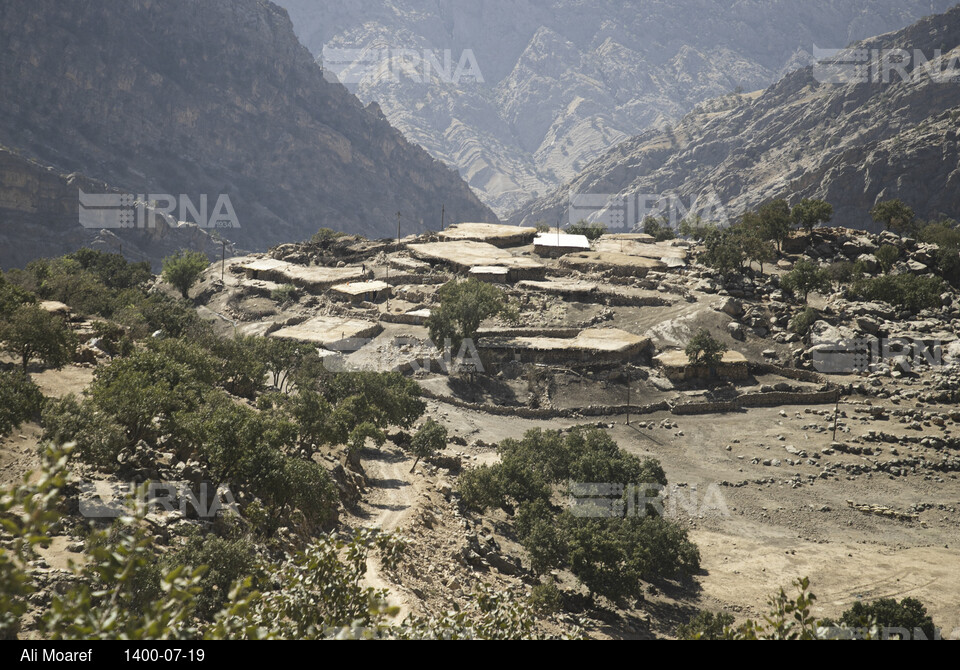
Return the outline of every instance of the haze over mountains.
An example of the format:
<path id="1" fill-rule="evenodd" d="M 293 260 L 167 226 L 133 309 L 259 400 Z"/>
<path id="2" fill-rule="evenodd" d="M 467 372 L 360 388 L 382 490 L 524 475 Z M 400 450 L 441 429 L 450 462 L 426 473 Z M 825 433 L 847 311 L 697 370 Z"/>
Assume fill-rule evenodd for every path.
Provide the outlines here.
<path id="1" fill-rule="evenodd" d="M 325 62 L 327 69 L 359 83 L 349 85 L 365 103 L 377 101 L 393 124 L 443 162 L 456 166 L 470 185 L 502 218 L 533 196 L 543 196 L 570 179 L 613 146 L 642 131 L 678 120 L 699 102 L 742 88 L 747 91 L 765 88 L 791 70 L 810 62 L 812 47 L 841 48 L 851 42 L 901 28 L 926 15 L 943 11 L 953 5 L 952 1 L 818 0 L 801 2 L 748 0 L 615 2 L 611 0 L 480 0 L 469 3 L 446 0 L 363 0 L 347 3 L 324 0 L 279 0 L 289 11 L 301 41 L 318 57 L 327 45 L 329 55 L 339 49 L 359 49 L 372 63 Z M 447 49 L 454 65 L 471 52 L 484 81 L 465 76 L 458 82 L 432 72 L 430 80 L 422 83 L 407 75 L 393 76 L 388 63 L 398 49 L 433 50 L 440 63 Z"/>
<path id="2" fill-rule="evenodd" d="M 457 175 L 393 129 L 374 106 L 365 107 L 341 85 L 326 81 L 310 54 L 297 40 L 286 12 L 264 0 L 137 0 L 130 2 L 4 2 L 0 14 L 0 146 L 6 147 L 0 204 L 0 266 L 18 265 L 41 252 L 50 255 L 70 251 L 80 239 L 89 240 L 95 231 L 78 230 L 75 173 L 129 193 L 186 195 L 196 204 L 207 193 L 211 209 L 221 193 L 229 196 L 241 228 L 228 231 L 231 239 L 246 249 L 262 249 L 276 243 L 305 239 L 324 226 L 382 238 L 396 234 L 398 210 L 408 233 L 439 227 L 442 205 L 449 216 L 463 220 L 496 220 Z M 126 235 L 129 245 L 155 261 L 157 230 L 146 236 Z"/>
<path id="3" fill-rule="evenodd" d="M 874 229 L 868 210 L 879 200 L 902 198 L 922 219 L 956 218 L 960 205 L 960 149 L 957 133 L 960 103 L 960 6 L 942 15 L 927 18 L 903 30 L 864 41 L 859 47 L 874 50 L 906 49 L 912 59 L 916 49 L 929 58 L 932 75 L 911 66 L 906 79 L 892 72 L 887 83 L 880 81 L 844 84 L 820 83 L 820 72 L 810 67 L 792 73 L 758 96 L 729 97 L 727 110 L 719 111 L 718 103 L 688 115 L 669 132 L 651 130 L 625 142 L 591 164 L 569 184 L 514 214 L 512 222 L 569 220 L 570 194 L 676 194 L 682 203 L 692 203 L 698 195 L 714 193 L 732 216 L 774 197 L 827 199 L 835 208 L 834 224 Z M 943 58 L 933 58 L 939 49 Z"/>

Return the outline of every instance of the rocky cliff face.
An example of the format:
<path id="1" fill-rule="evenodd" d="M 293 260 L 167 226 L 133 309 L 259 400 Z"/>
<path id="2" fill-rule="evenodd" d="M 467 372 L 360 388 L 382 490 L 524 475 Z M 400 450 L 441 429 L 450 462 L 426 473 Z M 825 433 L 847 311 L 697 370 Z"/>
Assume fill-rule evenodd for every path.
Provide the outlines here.
<path id="1" fill-rule="evenodd" d="M 821 83 L 823 71 L 808 67 L 790 74 L 758 96 L 729 97 L 693 112 L 668 132 L 650 131 L 630 139 L 588 166 L 580 175 L 548 197 L 525 207 L 512 218 L 514 222 L 569 220 L 570 194 L 676 194 L 688 204 L 699 194 L 715 192 L 732 216 L 773 197 L 826 199 L 835 207 L 834 224 L 872 229 L 869 211 L 877 201 L 896 198 L 906 201 L 922 218 L 960 217 L 960 145 L 957 138 L 960 121 L 960 75 L 960 55 L 960 10 L 959 6 L 946 13 L 924 19 L 909 28 L 862 42 L 859 47 L 872 50 L 906 49 L 914 61 L 916 49 L 930 59 L 930 72 L 910 66 L 905 77 L 892 71 L 884 78 L 879 62 L 872 63 L 865 83 L 832 84 Z"/>
<path id="2" fill-rule="evenodd" d="M 455 166 L 482 199 L 503 217 L 532 197 L 544 197 L 614 145 L 647 129 L 675 122 L 700 102 L 742 88 L 748 92 L 767 87 L 788 71 L 809 63 L 812 47 L 839 48 L 859 39 L 904 27 L 920 17 L 948 9 L 954 0 L 805 0 L 726 0 L 706 2 L 699 0 L 477 0 L 468 3 L 457 0 L 277 0 L 289 10 L 299 36 L 315 55 L 335 55 L 337 49 L 361 49 L 366 63 L 325 61 L 326 69 L 343 78 L 364 102 L 376 101 L 392 123 L 442 161 Z M 469 50 L 483 79 L 437 76 L 436 68 L 397 75 L 397 48 L 414 50 L 402 59 L 406 66 L 422 65 L 425 48 L 439 57 L 448 49 L 454 66 Z"/>
<path id="3" fill-rule="evenodd" d="M 6 150 L 0 149 L 0 268 L 18 267 L 35 258 L 68 254 L 83 246 L 113 253 L 121 253 L 132 261 L 148 261 L 157 273 L 160 269 L 160 260 L 180 249 L 201 250 L 213 258 L 219 258 L 222 252 L 233 254 L 239 251 L 233 244 L 216 241 L 208 231 L 187 223 L 172 225 L 155 214 L 150 214 L 151 225 L 141 230 L 123 230 L 87 229 L 78 225 L 78 193 L 118 193 L 108 184 L 76 174 L 64 175 L 51 168 Z"/>
<path id="4" fill-rule="evenodd" d="M 342 86 L 325 80 L 309 52 L 299 44 L 285 11 L 264 0 L 152 0 L 69 2 L 41 0 L 4 4 L 0 14 L 0 143 L 62 175 L 81 173 L 129 193 L 186 195 L 195 203 L 206 193 L 212 206 L 220 195 L 228 195 L 240 226 L 228 235 L 241 246 L 258 249 L 280 242 L 304 239 L 323 226 L 374 236 L 394 236 L 399 210 L 408 232 L 439 227 L 441 206 L 445 204 L 448 220 L 496 220 L 457 175 L 391 127 L 375 105 L 365 107 Z M 10 213 L 32 213 L 14 197 L 5 204 L 4 232 L 11 226 Z M 68 179 L 64 203 L 75 197 Z M 38 238 L 32 248 L 43 251 L 43 240 Z"/>

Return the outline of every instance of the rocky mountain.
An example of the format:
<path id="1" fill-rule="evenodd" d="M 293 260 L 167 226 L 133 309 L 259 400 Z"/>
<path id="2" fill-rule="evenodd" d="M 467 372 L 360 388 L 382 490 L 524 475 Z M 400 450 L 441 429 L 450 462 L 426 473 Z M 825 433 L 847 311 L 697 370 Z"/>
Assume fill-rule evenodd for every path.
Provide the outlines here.
<path id="1" fill-rule="evenodd" d="M 232 255 L 240 251 L 227 240 L 219 241 L 208 231 L 195 224 L 172 221 L 150 213 L 150 225 L 139 230 L 129 229 L 120 230 L 87 228 L 78 225 L 78 192 L 101 194 L 120 194 L 117 190 L 104 182 L 87 178 L 79 174 L 64 175 L 49 167 L 5 149 L 0 149 L 0 268 L 18 267 L 35 258 L 57 256 L 71 253 L 82 246 L 120 254 L 133 261 L 148 261 L 157 272 L 160 268 L 160 260 L 183 248 L 204 251 L 210 258 L 219 258 L 223 252 Z"/>
<path id="2" fill-rule="evenodd" d="M 365 102 L 377 102 L 392 123 L 442 161 L 455 166 L 484 201 L 503 217 L 532 197 L 542 197 L 574 176 L 613 146 L 645 130 L 673 123 L 702 101 L 739 89 L 752 91 L 769 86 L 788 71 L 809 63 L 814 48 L 841 48 L 853 41 L 903 27 L 923 16 L 946 10 L 953 0 L 817 0 L 802 2 L 751 0 L 637 0 L 478 0 L 468 3 L 451 0 L 362 0 L 346 3 L 324 0 L 277 0 L 288 9 L 300 39 L 322 61 L 330 79 L 339 78 Z"/>
<path id="3" fill-rule="evenodd" d="M 88 178 L 130 194 L 173 194 L 182 208 L 186 198 L 202 215 L 201 198 L 206 194 L 211 210 L 222 195 L 228 198 L 238 225 L 226 235 L 245 249 L 261 249 L 276 243 L 304 239 L 323 226 L 373 236 L 396 235 L 398 210 L 407 233 L 439 227 L 442 205 L 451 220 L 496 220 L 458 175 L 392 128 L 376 105 L 365 106 L 341 85 L 327 81 L 311 55 L 297 40 L 286 11 L 265 0 L 153 0 L 69 2 L 42 1 L 4 3 L 0 12 L 0 145 L 18 153 L 27 163 L 7 155 L 0 209 L 0 229 L 7 240 L 23 234 L 15 228 L 25 220 L 36 222 L 46 202 L 45 183 L 69 190 L 55 198 L 60 219 L 38 229 L 23 253 L 6 250 L 4 264 L 19 264 L 37 253 L 61 253 L 63 240 L 84 237 L 74 228 L 64 229 L 72 216 L 76 228 L 77 181 Z M 32 182 L 27 176 L 34 164 L 52 173 Z"/>
<path id="4" fill-rule="evenodd" d="M 637 194 L 673 194 L 688 205 L 704 194 L 724 205 L 727 215 L 734 215 L 774 197 L 827 199 L 835 208 L 834 224 L 857 228 L 875 228 L 868 212 L 878 200 L 901 198 L 923 219 L 960 218 L 960 150 L 957 137 L 960 118 L 960 5 L 944 14 L 926 18 L 903 30 L 863 41 L 855 48 L 868 50 L 869 59 L 851 70 L 853 51 L 789 74 L 758 96 L 732 96 L 697 109 L 668 131 L 652 130 L 630 139 L 590 164 L 580 175 L 548 197 L 528 205 L 514 215 L 513 222 L 570 220 L 571 194 L 612 194 L 611 204 Z M 903 58 L 903 72 L 889 68 Z"/>

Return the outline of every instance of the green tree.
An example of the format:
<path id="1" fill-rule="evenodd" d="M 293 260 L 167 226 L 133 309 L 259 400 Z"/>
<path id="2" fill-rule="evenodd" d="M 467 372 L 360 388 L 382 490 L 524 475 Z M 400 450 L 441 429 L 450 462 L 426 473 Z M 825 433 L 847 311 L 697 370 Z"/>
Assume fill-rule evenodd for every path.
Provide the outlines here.
<path id="1" fill-rule="evenodd" d="M 309 369 L 311 373 L 317 372 L 320 360 L 315 346 L 289 340 L 271 337 L 258 337 L 247 344 L 253 349 L 253 354 L 265 367 L 270 376 L 274 388 L 283 391 L 289 390 L 294 380 L 302 370 Z"/>
<path id="2" fill-rule="evenodd" d="M 199 348 L 185 342 L 172 340 L 160 344 L 154 349 L 138 352 L 127 358 L 116 360 L 98 369 L 89 390 L 94 407 L 111 417 L 124 429 L 131 447 L 141 439 L 155 444 L 158 437 L 175 433 L 180 423 L 176 414 L 195 410 L 204 400 L 216 377 L 213 361 Z"/>
<path id="3" fill-rule="evenodd" d="M 710 335 L 706 329 L 700 329 L 691 339 L 685 350 L 690 365 L 716 368 L 722 361 L 724 354 L 728 348 Z"/>
<path id="4" fill-rule="evenodd" d="M 493 285 L 471 278 L 463 281 L 453 281 L 446 284 L 436 293 L 440 305 L 431 311 L 431 315 L 427 321 L 430 336 L 434 343 L 442 347 L 449 338 L 451 349 L 454 353 L 459 352 L 464 341 L 475 339 L 481 323 L 486 319 L 499 316 L 515 322 L 518 318 L 517 308 L 510 304 L 502 290 Z"/>
<path id="5" fill-rule="evenodd" d="M 65 258 L 77 262 L 82 269 L 92 274 L 104 285 L 108 288 L 118 290 L 138 287 L 151 279 L 153 275 L 148 262 L 130 263 L 120 254 L 113 254 L 87 248 L 83 248 Z"/>
<path id="6" fill-rule="evenodd" d="M 902 234 L 912 233 L 915 226 L 915 213 L 911 208 L 898 199 L 879 202 L 871 209 L 870 214 L 873 220 L 884 225 L 887 229 Z"/>
<path id="7" fill-rule="evenodd" d="M 805 304 L 810 292 L 830 290 L 831 282 L 827 273 L 817 265 L 807 260 L 799 260 L 791 271 L 784 275 L 781 281 L 781 286 L 796 295 L 801 295 Z"/>
<path id="8" fill-rule="evenodd" d="M 675 239 L 676 235 L 668 219 L 664 216 L 657 217 L 647 216 L 642 223 L 642 228 L 644 233 L 653 237 L 658 242 Z"/>
<path id="9" fill-rule="evenodd" d="M 759 224 L 765 238 L 776 243 L 778 251 L 782 253 L 782 246 L 789 234 L 792 217 L 790 206 L 784 199 L 777 199 L 764 204 L 758 209 Z"/>
<path id="10" fill-rule="evenodd" d="M 658 517 L 652 504 L 630 517 L 575 515 L 569 510 L 557 511 L 553 506 L 554 496 L 569 482 L 603 482 L 626 485 L 647 484 L 665 486 L 667 482 L 663 469 L 656 461 L 640 459 L 621 450 L 608 434 L 596 428 L 575 427 L 570 432 L 531 430 L 520 440 L 507 439 L 497 445 L 501 460 L 497 465 L 469 470 L 461 475 L 458 487 L 465 504 L 478 510 L 491 506 L 516 507 L 514 522 L 518 536 L 530 555 L 531 567 L 539 575 L 556 568 L 569 568 L 592 593 L 619 601 L 640 595 L 640 580 L 689 573 L 699 567 L 699 554 L 684 530 Z"/>
<path id="11" fill-rule="evenodd" d="M 446 447 L 447 435 L 447 431 L 446 427 L 432 419 L 428 419 L 418 430 L 411 440 L 411 449 L 416 458 L 411 470 L 412 473 L 422 458 L 429 458 Z"/>
<path id="12" fill-rule="evenodd" d="M 960 251 L 956 248 L 942 248 L 937 251 L 936 257 L 937 263 L 937 268 L 943 278 L 955 287 L 960 287 Z"/>
<path id="13" fill-rule="evenodd" d="M 27 375 L 18 371 L 14 372 L 0 372 L 0 437 L 4 436 L 14 429 L 19 428 L 23 422 L 39 415 L 44 403 L 44 398 L 39 389 Z"/>
<path id="14" fill-rule="evenodd" d="M 174 255 L 162 260 L 162 276 L 164 280 L 179 290 L 184 300 L 189 299 L 189 290 L 197 281 L 209 265 L 209 260 L 205 253 L 181 250 Z"/>
<path id="15" fill-rule="evenodd" d="M 380 447 L 386 440 L 385 429 L 391 425 L 406 429 L 422 416 L 426 406 L 421 398 L 420 388 L 417 383 L 399 373 L 350 372 L 334 374 L 328 381 L 324 390 L 325 399 L 334 408 L 328 420 L 326 435 L 331 444 L 350 444 L 354 452 L 360 450 L 368 436 Z"/>
<path id="16" fill-rule="evenodd" d="M 905 598 L 899 602 L 891 598 L 882 598 L 867 604 L 857 602 L 842 614 L 841 623 L 854 627 L 869 627 L 876 625 L 887 628 L 903 629 L 897 633 L 905 632 L 909 639 L 918 639 L 921 635 L 929 640 L 936 639 L 937 629 L 932 619 L 927 613 L 925 605 L 917 599 Z"/>
<path id="17" fill-rule="evenodd" d="M 54 315 L 35 305 L 25 304 L 16 309 L 7 321 L 0 324 L 0 342 L 4 343 L 6 349 L 21 358 L 23 372 L 26 373 L 30 360 L 37 359 L 47 366 L 60 369 L 71 360 L 76 349 L 76 338 L 61 317 Z"/>
<path id="18" fill-rule="evenodd" d="M 699 214 L 695 214 L 684 218 L 681 222 L 679 228 L 680 234 L 699 242 L 702 242 L 710 232 L 717 230 L 717 225 L 710 223 L 705 223 Z"/>
<path id="19" fill-rule="evenodd" d="M 222 338 L 216 337 L 211 339 L 210 350 L 221 362 L 219 381 L 220 385 L 231 394 L 250 399 L 254 399 L 264 388 L 267 363 L 259 354 L 259 337 L 238 335 L 232 338 Z"/>
<path id="20" fill-rule="evenodd" d="M 15 284 L 8 281 L 4 274 L 0 271 L 0 320 L 8 318 L 11 315 L 22 305 L 36 302 L 36 297 L 32 294 Z"/>
<path id="21" fill-rule="evenodd" d="M 764 264 L 772 262 L 776 257 L 776 250 L 772 241 L 764 239 L 761 233 L 757 228 L 741 230 L 739 236 L 742 246 L 743 252 L 747 259 L 759 264 L 761 276 L 763 273 Z"/>
<path id="22" fill-rule="evenodd" d="M 791 218 L 794 224 L 799 227 L 807 231 L 808 236 L 812 239 L 814 229 L 818 226 L 829 222 L 833 216 L 833 206 L 823 200 L 811 199 L 805 199 L 793 207 Z"/>
<path id="23" fill-rule="evenodd" d="M 698 258 L 701 263 L 717 270 L 725 275 L 729 275 L 742 270 L 746 258 L 746 254 L 738 232 L 734 229 L 717 229 L 707 233 L 704 242 L 704 250 Z"/>

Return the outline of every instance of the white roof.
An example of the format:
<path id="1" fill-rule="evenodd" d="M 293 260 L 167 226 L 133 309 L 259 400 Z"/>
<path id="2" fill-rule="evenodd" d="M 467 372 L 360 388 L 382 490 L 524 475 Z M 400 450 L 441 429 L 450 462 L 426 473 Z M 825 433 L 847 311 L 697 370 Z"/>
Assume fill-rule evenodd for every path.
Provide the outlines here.
<path id="1" fill-rule="evenodd" d="M 575 248 L 590 251 L 590 243 L 586 236 L 582 235 L 561 234 L 551 233 L 539 233 L 534 241 L 534 245 L 539 246 L 563 248 Z"/>

